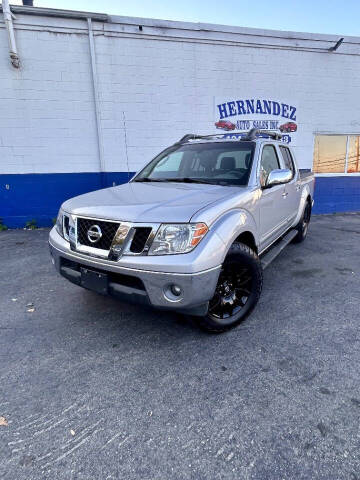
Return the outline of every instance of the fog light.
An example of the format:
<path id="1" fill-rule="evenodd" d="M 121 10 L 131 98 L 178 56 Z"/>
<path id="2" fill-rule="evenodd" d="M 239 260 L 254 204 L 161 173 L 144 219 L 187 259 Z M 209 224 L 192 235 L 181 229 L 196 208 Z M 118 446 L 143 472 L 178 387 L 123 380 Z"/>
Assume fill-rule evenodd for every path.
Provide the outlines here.
<path id="1" fill-rule="evenodd" d="M 172 294 L 175 296 L 180 296 L 182 292 L 181 288 L 177 285 L 171 285 L 170 289 Z"/>
<path id="2" fill-rule="evenodd" d="M 183 298 L 183 290 L 179 285 L 173 284 L 166 284 L 168 285 L 164 286 L 164 291 L 163 289 L 165 299 L 170 302 L 181 302 Z"/>

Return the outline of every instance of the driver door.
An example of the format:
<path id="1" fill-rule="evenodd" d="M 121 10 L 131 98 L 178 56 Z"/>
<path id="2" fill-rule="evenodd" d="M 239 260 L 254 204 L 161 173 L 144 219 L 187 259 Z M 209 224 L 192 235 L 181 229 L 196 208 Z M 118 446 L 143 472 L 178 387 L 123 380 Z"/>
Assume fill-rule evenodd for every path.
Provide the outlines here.
<path id="1" fill-rule="evenodd" d="M 262 189 L 262 193 L 259 204 L 260 208 L 260 249 L 263 250 L 276 240 L 280 235 L 286 231 L 287 227 L 287 210 L 284 203 L 286 199 L 285 184 L 280 184 L 266 189 Z M 264 144 L 261 154 L 259 177 L 261 186 L 265 186 L 268 175 L 273 170 L 280 169 L 281 167 L 275 146 L 271 144 Z"/>

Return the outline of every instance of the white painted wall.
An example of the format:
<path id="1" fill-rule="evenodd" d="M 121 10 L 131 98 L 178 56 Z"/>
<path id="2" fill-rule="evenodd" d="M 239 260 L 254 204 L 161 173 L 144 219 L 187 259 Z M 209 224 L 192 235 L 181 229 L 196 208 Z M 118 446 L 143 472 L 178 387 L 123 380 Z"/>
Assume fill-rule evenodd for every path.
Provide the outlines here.
<path id="1" fill-rule="evenodd" d="M 0 173 L 27 173 L 95 171 L 98 167 L 96 133 L 88 48 L 88 38 L 84 35 L 74 35 L 32 30 L 16 30 L 16 34 L 21 62 L 21 70 L 16 70 L 9 64 L 8 57 L 6 31 L 0 28 L 0 126 L 0 154 L 2 158 L 0 169 Z"/>
<path id="2" fill-rule="evenodd" d="M 242 98 L 242 92 L 251 90 L 260 98 L 271 91 L 274 98 L 296 98 L 299 116 L 297 158 L 302 168 L 311 168 L 314 132 L 360 133 L 360 38 L 347 37 L 337 53 L 330 53 L 326 50 L 336 42 L 337 36 L 293 33 L 119 17 L 109 17 L 109 23 L 94 22 L 104 158 L 106 171 L 127 171 L 127 157 L 130 171 L 138 170 L 157 153 L 186 133 L 210 133 L 214 131 L 213 97 L 220 96 Z M 9 63 L 6 32 L 0 15 L 0 173 L 90 172 L 99 170 L 96 127 L 86 20 L 82 20 L 18 14 L 15 23 L 21 69 L 15 70 Z M 124 116 L 126 121 L 127 155 L 125 144 Z"/>

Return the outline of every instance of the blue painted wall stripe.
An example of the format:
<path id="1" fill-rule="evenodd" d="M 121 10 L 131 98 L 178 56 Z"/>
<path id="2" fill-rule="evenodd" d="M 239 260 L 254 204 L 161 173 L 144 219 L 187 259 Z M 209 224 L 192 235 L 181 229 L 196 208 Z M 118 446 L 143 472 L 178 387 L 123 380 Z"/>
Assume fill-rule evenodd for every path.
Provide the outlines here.
<path id="1" fill-rule="evenodd" d="M 0 217 L 9 228 L 19 228 L 24 227 L 27 221 L 35 219 L 38 226 L 52 226 L 52 219 L 56 216 L 60 206 L 67 199 L 87 192 L 119 184 L 125 183 L 135 174 L 124 172 L 109 172 L 103 173 L 91 172 L 83 173 L 30 174 L 0 174 Z"/>
<path id="2" fill-rule="evenodd" d="M 315 202 L 313 213 L 325 214 L 330 213 L 343 212 L 360 211 L 360 176 L 349 176 L 323 177 L 316 177 L 315 190 L 314 198 Z"/>
<path id="3" fill-rule="evenodd" d="M 61 203 L 70 198 L 91 191 L 127 182 L 134 174 L 125 172 L 108 172 L 104 173 L 91 172 L 79 173 L 33 174 L 0 174 L 0 217 L 9 228 L 19 228 L 24 227 L 27 221 L 35 219 L 38 226 L 52 226 L 52 219 L 56 216 Z M 330 213 L 352 211 L 360 211 L 360 176 L 344 176 L 340 177 L 316 177 L 314 213 Z"/>

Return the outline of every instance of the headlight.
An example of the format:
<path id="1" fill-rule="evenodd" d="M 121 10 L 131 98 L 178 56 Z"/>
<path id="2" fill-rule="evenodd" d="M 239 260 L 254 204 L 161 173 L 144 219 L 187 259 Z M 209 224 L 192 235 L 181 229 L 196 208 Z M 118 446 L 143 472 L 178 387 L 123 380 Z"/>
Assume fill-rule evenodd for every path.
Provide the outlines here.
<path id="1" fill-rule="evenodd" d="M 75 232 L 74 227 L 73 221 L 71 217 L 71 215 L 67 214 L 60 208 L 57 218 L 56 223 L 56 229 L 60 236 L 66 240 L 69 241 L 69 236 L 73 233 Z"/>
<path id="2" fill-rule="evenodd" d="M 152 255 L 177 254 L 189 252 L 195 248 L 208 231 L 208 227 L 203 223 L 199 223 L 195 224 L 165 224 L 161 225 L 153 241 L 148 254 Z"/>
<path id="3" fill-rule="evenodd" d="M 63 227 L 63 210 L 60 208 L 59 212 L 57 216 L 56 224 L 55 224 L 57 232 L 58 232 L 60 236 L 64 238 Z"/>

